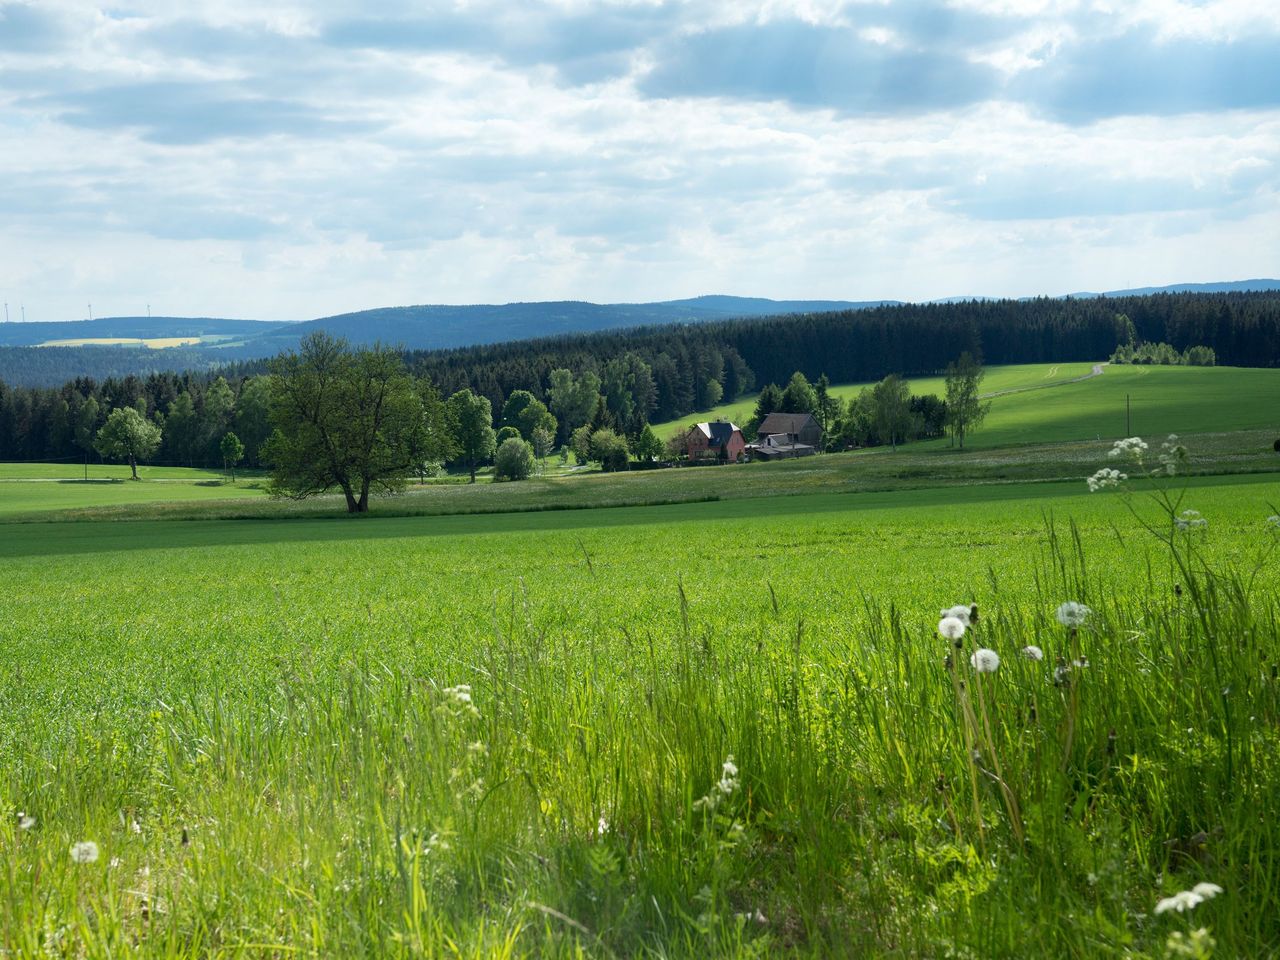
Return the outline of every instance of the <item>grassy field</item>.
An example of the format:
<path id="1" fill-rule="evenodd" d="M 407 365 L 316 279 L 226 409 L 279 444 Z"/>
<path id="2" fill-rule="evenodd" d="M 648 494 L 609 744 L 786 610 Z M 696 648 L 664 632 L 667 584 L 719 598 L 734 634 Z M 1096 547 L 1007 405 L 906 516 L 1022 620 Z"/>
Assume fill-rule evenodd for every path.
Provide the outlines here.
<path id="1" fill-rule="evenodd" d="M 1074 383 L 1063 381 L 1089 373 L 1091 363 L 990 368 L 983 384 L 983 392 L 996 393 L 986 422 L 965 442 L 976 449 L 1055 441 L 1109 440 L 1125 436 L 1268 429 L 1280 436 L 1280 369 L 1107 366 L 1103 375 Z M 751 416 L 755 397 L 697 415 L 697 419 L 729 418 L 740 424 Z M 942 378 L 911 380 L 912 393 L 941 395 L 946 391 Z M 693 417 L 654 427 L 665 439 L 692 422 Z M 832 391 L 846 398 L 856 394 L 864 385 L 850 385 Z M 1129 400 L 1129 417 L 1126 421 L 1126 396 Z"/>
<path id="2" fill-rule="evenodd" d="M 374 515 L 349 519 L 331 498 L 300 504 L 267 500 L 258 476 L 231 487 L 209 472 L 153 467 L 135 484 L 117 467 L 77 483 L 76 465 L 0 465 L 0 572 L 9 584 L 0 614 L 0 956 L 882 957 L 1248 957 L 1280 954 L 1280 666 L 1280 459 L 1272 449 L 1279 372 L 1137 367 L 1066 385 L 1073 367 L 994 371 L 988 385 L 1008 390 L 965 452 L 934 442 L 771 464 L 551 476 L 514 484 L 432 484 L 377 503 Z M 1112 461 L 1102 428 L 1128 392 L 1137 433 L 1182 432 L 1192 454 L 1178 478 L 1089 495 L 1082 478 Z M 955 643 L 938 635 L 940 609 L 975 602 L 981 614 Z M 1222 889 L 1186 914 L 1156 909 L 1161 899 L 1206 882 Z M 1092 608 L 1078 628 L 1054 619 L 1064 600 Z"/>
<path id="3" fill-rule="evenodd" d="M 144 346 L 153 349 L 162 349 L 199 343 L 211 338 L 197 336 L 153 338 L 82 338 L 49 340 L 37 345 L 44 347 L 116 346 Z"/>
<path id="4" fill-rule="evenodd" d="M 1105 460 L 1110 444 L 1092 441 L 1006 448 L 953 450 L 938 444 L 912 444 L 895 451 L 883 448 L 780 462 L 687 469 L 670 469 L 606 475 L 598 472 L 537 478 L 513 484 L 435 483 L 373 502 L 375 515 L 435 515 L 522 511 L 571 510 L 828 493 L 851 494 L 1072 479 L 1077 484 Z M 9 488 L 0 483 L 0 516 L 26 520 L 74 519 L 87 520 L 163 517 L 171 519 L 258 519 L 337 516 L 345 511 L 340 497 L 324 497 L 300 503 L 273 501 L 242 487 L 203 488 L 153 483 L 147 493 L 120 491 L 122 484 L 104 487 L 68 486 L 57 511 L 40 495 L 46 484 L 13 485 L 28 498 L 4 497 Z M 1185 469 L 1195 475 L 1280 472 L 1280 457 L 1272 450 L 1273 434 L 1261 430 L 1187 436 L 1192 458 Z M 92 493 L 104 498 L 93 502 L 82 499 Z M 208 492 L 202 499 L 184 497 Z"/>
<path id="5" fill-rule="evenodd" d="M 1083 494 L 1083 483 L 981 486 L 509 515 L 186 523 L 161 522 L 5 524 L 0 569 L 16 590 L 0 606 L 0 787 L 0 940 L 11 955 L 288 956 L 1028 956 L 1163 956 L 1170 935 L 1207 926 L 1224 956 L 1265 956 L 1280 948 L 1280 770 L 1276 540 L 1280 483 L 1263 476 L 1188 480 L 1180 508 L 1201 510 L 1209 527 L 1158 540 L 1168 521 L 1147 495 Z M 957 651 L 936 634 L 939 607 L 975 601 L 983 614 Z M 1154 913 L 1157 899 L 1204 881 L 1225 891 L 1188 915 Z M 1062 600 L 1087 602 L 1095 614 L 1074 633 L 1053 618 Z M 978 676 L 968 662 L 977 644 L 1001 654 L 999 671 Z M 95 863 L 74 863 L 67 850 L 88 839 L 100 847 Z M 1018 655 L 1029 642 L 1047 651 L 1042 663 Z"/>
<path id="6" fill-rule="evenodd" d="M 988 368 L 982 385 L 983 393 L 996 393 L 1031 390 L 1060 384 L 1090 374 L 1093 364 L 1088 363 L 1012 365 Z M 726 419 L 741 425 L 750 418 L 754 410 L 758 393 L 715 407 L 710 411 L 676 421 L 655 425 L 655 430 L 661 438 L 666 439 L 695 420 Z M 942 378 L 923 378 L 910 381 L 913 393 L 944 395 L 945 385 Z M 831 387 L 831 393 L 846 402 L 857 395 L 867 384 L 842 384 Z"/>
<path id="7" fill-rule="evenodd" d="M 71 509 L 150 507 L 175 502 L 194 503 L 264 497 L 264 477 L 252 472 L 237 472 L 237 482 L 229 483 L 221 472 L 181 467 L 139 466 L 139 482 L 129 481 L 130 471 L 127 465 L 88 464 L 89 480 L 84 480 L 85 464 L 0 463 L 0 517 L 64 511 Z"/>

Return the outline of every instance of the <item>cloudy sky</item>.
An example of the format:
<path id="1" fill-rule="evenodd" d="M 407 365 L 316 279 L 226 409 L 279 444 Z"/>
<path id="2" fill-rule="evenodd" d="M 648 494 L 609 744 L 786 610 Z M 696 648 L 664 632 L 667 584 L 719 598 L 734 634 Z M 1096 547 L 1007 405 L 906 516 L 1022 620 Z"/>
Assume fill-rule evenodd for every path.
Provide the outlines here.
<path id="1" fill-rule="evenodd" d="M 922 299 L 965 294 L 1017 295 L 1280 275 L 1280 4 L 1270 0 L 964 0 L 890 3 L 837 0 L 426 2 L 343 0 L 0 1 L 0 290 L 13 318 L 60 319 L 142 313 L 298 319 L 381 305 L 553 299 L 650 300 L 719 293 L 787 298 Z"/>

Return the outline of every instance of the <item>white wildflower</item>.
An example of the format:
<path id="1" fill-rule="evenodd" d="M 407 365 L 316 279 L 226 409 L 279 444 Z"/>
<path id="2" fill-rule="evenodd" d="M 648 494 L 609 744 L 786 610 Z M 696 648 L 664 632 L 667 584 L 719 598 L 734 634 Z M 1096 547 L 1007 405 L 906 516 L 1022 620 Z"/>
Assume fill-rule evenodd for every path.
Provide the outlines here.
<path id="1" fill-rule="evenodd" d="M 602 835 L 610 831 L 610 824 L 606 817 L 603 814 L 599 816 L 597 824 L 597 834 Z"/>
<path id="2" fill-rule="evenodd" d="M 1140 462 L 1148 448 L 1148 444 L 1139 437 L 1132 437 L 1115 441 L 1112 448 L 1107 454 L 1112 459 L 1124 457 Z"/>
<path id="3" fill-rule="evenodd" d="M 972 613 L 974 608 L 970 605 L 955 605 L 941 611 L 940 615 L 944 618 L 950 617 L 960 620 L 965 627 L 971 626 Z"/>
<path id="4" fill-rule="evenodd" d="M 965 622 L 956 617 L 948 616 L 942 619 L 938 625 L 938 632 L 945 638 L 949 640 L 957 640 L 963 637 L 966 628 Z"/>
<path id="5" fill-rule="evenodd" d="M 466 683 L 445 688 L 441 691 L 444 701 L 437 709 L 438 711 L 469 715 L 473 717 L 479 717 L 479 712 L 472 702 L 471 686 Z"/>
<path id="6" fill-rule="evenodd" d="M 1021 651 L 1023 656 L 1028 659 L 1037 662 L 1043 661 L 1044 656 L 1043 650 L 1035 645 L 1026 645 Z"/>
<path id="7" fill-rule="evenodd" d="M 1068 601 L 1063 603 L 1056 609 L 1055 616 L 1059 623 L 1068 628 L 1074 628 L 1083 625 L 1092 611 L 1086 605 L 1073 601 Z"/>
<path id="8" fill-rule="evenodd" d="M 734 793 L 739 786 L 738 769 L 734 761 L 734 757 L 730 753 L 722 765 L 722 776 L 707 795 L 694 802 L 694 808 L 714 811 L 722 801 Z"/>
<path id="9" fill-rule="evenodd" d="M 81 841 L 72 845 L 70 849 L 70 855 L 73 862 L 84 864 L 96 862 L 99 856 L 99 849 L 96 843 L 92 841 Z"/>
<path id="10" fill-rule="evenodd" d="M 1103 489 L 1118 487 L 1120 483 L 1128 478 L 1126 474 L 1112 468 L 1101 468 L 1085 480 L 1090 492 L 1096 492 Z"/>
<path id="11" fill-rule="evenodd" d="M 17 825 L 19 830 L 26 831 L 35 827 L 36 823 L 36 818 L 21 811 L 17 815 Z"/>
<path id="12" fill-rule="evenodd" d="M 971 665 L 976 672 L 983 673 L 994 673 L 999 667 L 1000 659 L 996 651 L 986 648 L 980 648 L 971 655 Z"/>
<path id="13" fill-rule="evenodd" d="M 1175 895 L 1159 900 L 1155 908 L 1155 913 L 1160 914 L 1171 911 L 1183 912 L 1194 908 L 1202 902 L 1203 898 L 1191 891 L 1180 891 Z"/>
<path id="14" fill-rule="evenodd" d="M 1167 440 L 1162 443 L 1160 453 L 1158 457 L 1160 467 L 1155 470 L 1153 474 L 1158 475 L 1162 472 L 1169 476 L 1176 475 L 1179 464 L 1187 460 L 1187 449 L 1180 443 L 1177 434 L 1170 434 Z"/>
<path id="15" fill-rule="evenodd" d="M 1183 912 L 1193 909 L 1203 902 L 1223 892 L 1221 887 L 1213 883 L 1203 882 L 1196 885 L 1190 890 L 1181 891 L 1169 897 L 1161 899 L 1155 907 L 1155 913 L 1160 914 L 1171 911 Z"/>
<path id="16" fill-rule="evenodd" d="M 460 704 L 468 704 L 472 702 L 470 685 L 461 684 L 443 689 L 443 694 L 447 697 Z"/>

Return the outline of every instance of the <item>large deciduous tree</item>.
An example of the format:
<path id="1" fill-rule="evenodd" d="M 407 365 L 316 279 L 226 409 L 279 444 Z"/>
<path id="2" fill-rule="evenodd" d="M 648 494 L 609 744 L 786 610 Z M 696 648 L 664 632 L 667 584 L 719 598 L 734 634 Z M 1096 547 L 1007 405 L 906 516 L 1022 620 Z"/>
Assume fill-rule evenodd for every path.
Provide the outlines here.
<path id="1" fill-rule="evenodd" d="M 394 492 L 402 489 L 416 465 L 414 461 L 424 426 L 423 405 L 398 351 L 380 347 L 352 352 L 345 341 L 319 331 L 304 338 L 298 351 L 281 355 L 270 363 L 270 414 L 274 432 L 264 447 L 264 457 L 273 467 L 268 490 L 276 496 L 300 499 L 341 488 L 350 514 L 368 512 L 370 491 Z"/>
<path id="2" fill-rule="evenodd" d="M 959 446 L 963 450 L 965 435 L 982 423 L 990 407 L 990 402 L 982 402 L 979 391 L 985 373 L 980 362 L 965 350 L 957 360 L 949 363 L 946 370 L 945 389 L 946 422 Z"/>
<path id="3" fill-rule="evenodd" d="M 126 460 L 130 466 L 133 480 L 138 480 L 137 463 L 139 459 L 145 460 L 153 456 L 160 444 L 162 437 L 161 429 L 132 407 L 114 409 L 97 435 L 94 448 L 106 459 Z"/>

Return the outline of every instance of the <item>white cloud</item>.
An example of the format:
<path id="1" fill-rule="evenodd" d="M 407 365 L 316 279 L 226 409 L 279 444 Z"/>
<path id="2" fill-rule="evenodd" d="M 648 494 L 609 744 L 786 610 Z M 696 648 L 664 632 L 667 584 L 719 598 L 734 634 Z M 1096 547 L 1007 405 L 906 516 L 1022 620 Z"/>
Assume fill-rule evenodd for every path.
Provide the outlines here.
<path id="1" fill-rule="evenodd" d="M 120 6 L 52 0 L 20 10 L 28 41 L 0 55 L 0 138 L 22 148 L 0 152 L 0 291 L 35 320 L 137 312 L 302 318 L 386 304 L 541 299 L 647 300 L 715 292 L 798 298 L 927 298 L 959 294 L 1025 294 L 1270 274 L 1279 221 L 1280 109 L 1263 95 L 1242 104 L 1184 89 L 1171 101 L 1137 90 L 1114 104 L 1093 90 L 1088 58 L 1095 43 L 1125 44 L 1149 59 L 1208 40 L 1224 57 L 1201 63 L 1209 71 L 1278 25 L 1270 4 L 1142 2 L 1110 14 L 1101 4 L 984 2 L 944 5 L 824 2 L 597 4 L 566 0 L 507 23 L 492 4 L 473 5 L 398 38 L 355 3 L 217 4 L 194 20 L 155 0 Z M 900 70 L 886 90 L 852 96 L 820 75 L 800 96 L 786 76 L 790 44 L 860 44 L 935 70 L 931 76 Z M 704 45 L 746 37 L 780 66 L 776 84 L 760 62 L 745 61 L 740 84 L 714 72 L 692 81 L 672 52 L 696 33 Z M 955 103 L 909 85 L 950 80 L 942 65 L 959 60 L 989 72 Z M 382 16 L 413 16 L 410 5 L 386 5 Z M 663 97 L 645 85 L 665 69 Z M 857 50 L 851 63 L 875 71 Z"/>

